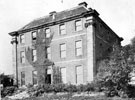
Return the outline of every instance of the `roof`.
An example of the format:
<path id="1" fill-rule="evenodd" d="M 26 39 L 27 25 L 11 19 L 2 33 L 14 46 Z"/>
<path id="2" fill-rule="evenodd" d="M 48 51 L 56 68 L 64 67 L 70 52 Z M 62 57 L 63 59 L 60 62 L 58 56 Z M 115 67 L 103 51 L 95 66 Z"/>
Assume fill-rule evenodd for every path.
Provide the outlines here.
<path id="1" fill-rule="evenodd" d="M 53 19 L 53 17 L 49 15 L 41 18 L 39 18 L 35 20 L 34 20 L 19 30 L 23 30 L 31 28 L 45 24 L 57 21 L 71 17 L 82 14 L 83 13 L 88 11 L 88 9 L 86 7 L 82 6 L 77 6 L 77 7 L 67 10 L 60 12 L 56 12 L 55 17 L 55 19 Z"/>

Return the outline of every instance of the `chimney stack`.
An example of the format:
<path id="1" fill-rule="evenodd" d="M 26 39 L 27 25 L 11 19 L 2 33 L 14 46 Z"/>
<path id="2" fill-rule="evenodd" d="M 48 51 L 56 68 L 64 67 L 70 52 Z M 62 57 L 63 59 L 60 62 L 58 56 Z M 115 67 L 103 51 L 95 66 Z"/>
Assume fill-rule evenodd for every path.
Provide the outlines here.
<path id="1" fill-rule="evenodd" d="M 89 5 L 85 2 L 82 2 L 77 5 L 81 6 L 85 6 L 87 9 L 87 5 Z"/>
<path id="2" fill-rule="evenodd" d="M 56 11 L 53 11 L 49 13 L 50 17 L 51 15 L 53 19 L 55 19 Z"/>

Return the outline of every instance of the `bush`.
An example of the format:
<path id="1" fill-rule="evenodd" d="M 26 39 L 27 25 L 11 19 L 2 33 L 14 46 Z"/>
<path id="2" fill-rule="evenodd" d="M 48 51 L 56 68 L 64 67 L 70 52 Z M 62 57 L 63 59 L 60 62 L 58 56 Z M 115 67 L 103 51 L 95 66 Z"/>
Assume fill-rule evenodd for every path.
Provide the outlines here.
<path id="1" fill-rule="evenodd" d="M 1 90 L 1 95 L 2 97 L 9 96 L 10 96 L 14 93 L 15 93 L 16 90 L 17 92 L 17 87 L 15 86 L 9 86 L 11 87 L 6 87 Z"/>

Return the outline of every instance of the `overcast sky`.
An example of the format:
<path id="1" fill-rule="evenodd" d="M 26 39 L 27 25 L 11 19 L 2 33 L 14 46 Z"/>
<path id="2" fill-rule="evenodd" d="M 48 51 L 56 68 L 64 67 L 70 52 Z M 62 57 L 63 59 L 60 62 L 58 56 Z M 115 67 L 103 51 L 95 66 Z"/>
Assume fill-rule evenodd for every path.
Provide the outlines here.
<path id="1" fill-rule="evenodd" d="M 104 20 L 106 24 L 110 26 L 119 36 L 124 38 L 124 40 L 121 45 L 125 45 L 130 43 L 131 37 L 132 39 L 135 35 L 135 0 L 0 0 L 0 30 L 1 28 L 0 35 L 0 73 L 5 72 L 3 73 L 10 74 L 12 73 L 12 45 L 10 44 L 11 38 L 8 34 L 10 32 L 15 31 L 19 29 L 31 21 L 36 18 L 42 17 L 48 14 L 49 12 L 54 11 L 60 11 L 71 8 L 77 6 L 79 2 L 85 1 L 88 3 L 88 7 L 92 7 L 92 8 L 97 10 L 100 14 L 100 17 Z"/>

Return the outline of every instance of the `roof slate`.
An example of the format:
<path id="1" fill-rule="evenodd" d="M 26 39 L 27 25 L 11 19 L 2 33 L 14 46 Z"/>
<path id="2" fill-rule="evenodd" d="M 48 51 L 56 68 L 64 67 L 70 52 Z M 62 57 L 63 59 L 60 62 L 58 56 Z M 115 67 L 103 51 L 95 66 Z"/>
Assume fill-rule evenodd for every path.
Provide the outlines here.
<path id="1" fill-rule="evenodd" d="M 19 30 L 19 31 L 22 30 L 28 29 L 31 28 L 42 25 L 53 22 L 57 21 L 71 17 L 82 14 L 83 13 L 88 11 L 87 8 L 86 8 L 83 6 L 77 6 L 77 7 L 67 10 L 61 12 L 57 12 L 55 16 L 55 19 L 51 18 L 53 17 L 49 15 L 42 18 L 41 18 L 34 20 Z"/>

